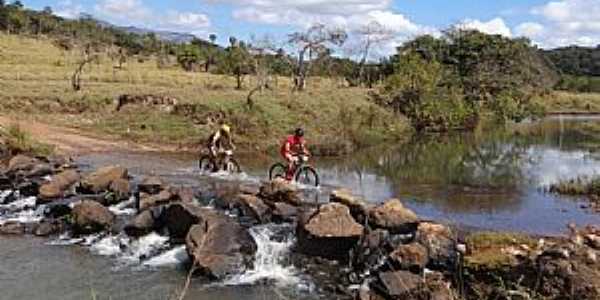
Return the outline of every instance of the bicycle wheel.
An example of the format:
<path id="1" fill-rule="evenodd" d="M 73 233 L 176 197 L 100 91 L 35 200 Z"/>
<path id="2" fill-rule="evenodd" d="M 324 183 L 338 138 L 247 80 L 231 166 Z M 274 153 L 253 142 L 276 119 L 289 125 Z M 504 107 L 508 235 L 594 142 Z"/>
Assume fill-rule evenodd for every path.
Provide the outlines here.
<path id="1" fill-rule="evenodd" d="M 239 164 L 235 159 L 231 158 L 230 158 L 225 166 L 224 166 L 226 171 L 233 174 L 234 173 L 241 173 L 241 168 Z"/>
<path id="2" fill-rule="evenodd" d="M 214 168 L 213 163 L 213 162 L 210 156 L 206 155 L 203 155 L 199 160 L 199 165 L 198 165 L 201 172 L 212 172 Z"/>
<path id="3" fill-rule="evenodd" d="M 319 181 L 319 177 L 316 171 L 313 167 L 309 166 L 301 166 L 296 173 L 295 177 L 294 177 L 296 182 L 305 185 L 313 186 L 318 187 L 320 183 Z"/>
<path id="4" fill-rule="evenodd" d="M 269 170 L 269 179 L 272 180 L 276 178 L 285 178 L 287 172 L 287 168 L 284 164 L 280 163 L 275 163 L 277 164 L 272 165 L 270 169 Z"/>

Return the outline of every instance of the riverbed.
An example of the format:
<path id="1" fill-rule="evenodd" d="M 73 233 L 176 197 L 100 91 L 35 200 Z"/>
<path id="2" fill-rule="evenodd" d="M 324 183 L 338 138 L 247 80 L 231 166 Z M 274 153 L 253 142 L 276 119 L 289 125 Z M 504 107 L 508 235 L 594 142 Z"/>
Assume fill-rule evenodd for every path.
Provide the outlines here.
<path id="1" fill-rule="evenodd" d="M 547 186 L 559 180 L 600 172 L 600 136 L 593 127 L 600 124 L 598 117 L 554 116 L 535 123 L 511 126 L 507 129 L 487 129 L 480 132 L 420 136 L 400 145 L 387 145 L 354 153 L 344 158 L 317 158 L 312 162 L 321 176 L 322 187 L 305 191 L 308 201 L 326 202 L 331 189 L 348 188 L 355 194 L 375 203 L 398 197 L 421 217 L 464 227 L 491 230 L 509 230 L 541 235 L 559 235 L 565 232 L 567 224 L 600 224 L 600 215 L 585 209 L 585 199 L 557 196 L 546 192 Z M 0 237 L 0 299 L 171 299 L 183 285 L 186 274 L 184 265 L 187 258 L 183 247 L 169 245 L 165 238 L 154 233 L 139 240 L 131 240 L 123 236 L 91 236 L 79 241 L 66 236 L 54 240 Z M 186 299 L 313 299 L 322 297 L 317 284 L 289 259 L 293 238 L 284 236 L 293 228 L 265 228 L 253 228 L 252 234 L 259 246 L 257 261 L 261 262 L 255 269 L 222 283 L 209 283 L 197 278 L 193 279 Z M 266 170 L 278 158 L 269 156 L 240 157 L 244 171 L 241 175 L 231 176 L 220 174 L 209 176 L 199 173 L 196 167 L 196 157 L 190 155 L 118 152 L 90 154 L 76 158 L 77 163 L 90 168 L 111 164 L 120 164 L 128 168 L 132 175 L 158 175 L 175 184 L 193 186 L 206 191 L 217 190 L 228 185 L 257 184 L 266 179 Z"/>

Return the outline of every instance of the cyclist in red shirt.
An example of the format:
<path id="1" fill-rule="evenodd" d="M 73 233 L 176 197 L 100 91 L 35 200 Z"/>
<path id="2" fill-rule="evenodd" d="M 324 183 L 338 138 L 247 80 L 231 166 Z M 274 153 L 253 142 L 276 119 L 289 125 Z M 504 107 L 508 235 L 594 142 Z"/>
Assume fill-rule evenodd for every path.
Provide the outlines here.
<path id="1" fill-rule="evenodd" d="M 288 168 L 286 176 L 286 180 L 292 180 L 293 177 L 294 167 L 299 155 L 305 154 L 306 155 L 310 155 L 306 146 L 306 142 L 304 139 L 304 130 L 301 128 L 297 128 L 294 134 L 287 137 L 283 144 L 281 148 L 280 153 L 287 162 L 288 164 Z"/>

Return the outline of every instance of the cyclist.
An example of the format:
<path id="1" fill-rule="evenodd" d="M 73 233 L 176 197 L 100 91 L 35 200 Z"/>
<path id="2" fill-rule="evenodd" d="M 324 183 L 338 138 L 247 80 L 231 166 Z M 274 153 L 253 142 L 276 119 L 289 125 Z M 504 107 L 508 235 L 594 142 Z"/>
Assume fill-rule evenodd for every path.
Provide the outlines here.
<path id="1" fill-rule="evenodd" d="M 234 151 L 236 148 L 233 142 L 231 133 L 231 129 L 229 125 L 223 124 L 217 131 L 211 134 L 207 142 L 207 145 L 211 159 L 213 162 L 213 172 L 217 172 L 222 162 L 218 158 L 228 151 Z"/>
<path id="2" fill-rule="evenodd" d="M 288 164 L 288 168 L 286 174 L 286 180 L 292 180 L 294 171 L 295 165 L 298 159 L 298 155 L 310 155 L 310 154 L 306 146 L 306 143 L 304 139 L 304 130 L 301 128 L 297 128 L 293 135 L 288 136 L 283 143 L 280 150 L 280 153 L 287 162 Z"/>

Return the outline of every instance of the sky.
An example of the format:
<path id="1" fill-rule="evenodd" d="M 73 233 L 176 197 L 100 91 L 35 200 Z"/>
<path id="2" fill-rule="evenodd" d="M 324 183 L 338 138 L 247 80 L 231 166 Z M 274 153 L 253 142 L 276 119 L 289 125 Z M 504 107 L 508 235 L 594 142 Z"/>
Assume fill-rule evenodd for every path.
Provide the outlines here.
<path id="1" fill-rule="evenodd" d="M 219 37 L 218 41 L 224 45 L 231 35 L 246 40 L 256 37 L 268 36 L 275 40 L 284 40 L 287 33 L 305 29 L 317 22 L 333 27 L 345 28 L 350 33 L 376 21 L 393 36 L 379 47 L 382 52 L 392 52 L 394 47 L 411 38 L 423 34 L 439 35 L 441 31 L 453 25 L 511 37 L 526 37 L 541 48 L 552 48 L 571 45 L 595 46 L 600 44 L 600 0 L 377 0 L 194 0 L 180 1 L 134 0 L 23 0 L 27 7 L 39 9 L 49 5 L 57 15 L 74 19 L 81 13 L 88 13 L 97 18 L 119 25 L 130 25 L 147 28 L 192 33 L 203 39 L 213 32 Z"/>

